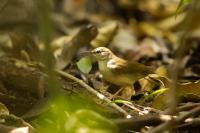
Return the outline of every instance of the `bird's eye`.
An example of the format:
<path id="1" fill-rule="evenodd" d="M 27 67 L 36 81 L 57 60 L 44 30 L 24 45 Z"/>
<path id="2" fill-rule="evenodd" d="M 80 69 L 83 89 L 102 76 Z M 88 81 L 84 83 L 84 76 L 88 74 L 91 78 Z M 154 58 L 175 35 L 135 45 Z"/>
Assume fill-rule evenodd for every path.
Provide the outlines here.
<path id="1" fill-rule="evenodd" d="M 97 50 L 96 53 L 98 53 L 98 54 L 102 52 L 99 50 Z"/>

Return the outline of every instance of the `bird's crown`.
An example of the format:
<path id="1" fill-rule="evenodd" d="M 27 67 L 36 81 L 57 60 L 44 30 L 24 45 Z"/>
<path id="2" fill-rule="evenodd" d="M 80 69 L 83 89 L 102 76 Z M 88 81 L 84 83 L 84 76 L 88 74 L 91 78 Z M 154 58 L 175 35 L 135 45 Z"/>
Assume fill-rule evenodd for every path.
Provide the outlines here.
<path id="1" fill-rule="evenodd" d="M 110 59 L 113 54 L 108 48 L 104 47 L 99 47 L 93 50 L 92 51 L 93 56 L 94 55 L 97 60 L 105 60 Z"/>

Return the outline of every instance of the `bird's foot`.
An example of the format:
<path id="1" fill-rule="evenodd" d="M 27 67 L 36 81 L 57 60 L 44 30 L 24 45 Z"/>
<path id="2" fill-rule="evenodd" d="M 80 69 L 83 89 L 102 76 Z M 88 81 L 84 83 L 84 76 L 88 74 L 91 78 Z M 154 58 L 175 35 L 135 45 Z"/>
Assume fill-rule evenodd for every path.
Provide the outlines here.
<path id="1" fill-rule="evenodd" d="M 124 86 L 126 87 L 121 87 L 116 93 L 115 92 L 111 98 L 111 100 L 115 99 L 117 99 L 115 98 L 119 96 L 121 99 L 128 100 L 130 101 L 131 100 L 131 96 L 134 95 L 135 95 L 135 91 L 133 87 L 131 86 Z"/>

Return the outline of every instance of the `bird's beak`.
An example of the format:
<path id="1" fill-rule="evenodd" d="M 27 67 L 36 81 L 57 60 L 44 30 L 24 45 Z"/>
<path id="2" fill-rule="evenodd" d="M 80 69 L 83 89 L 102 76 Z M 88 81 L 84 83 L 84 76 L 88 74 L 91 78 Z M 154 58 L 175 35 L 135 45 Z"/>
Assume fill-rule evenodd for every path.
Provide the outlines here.
<path id="1" fill-rule="evenodd" d="M 83 51 L 85 52 L 81 52 L 80 55 L 85 56 L 87 56 L 92 55 L 92 51 Z"/>

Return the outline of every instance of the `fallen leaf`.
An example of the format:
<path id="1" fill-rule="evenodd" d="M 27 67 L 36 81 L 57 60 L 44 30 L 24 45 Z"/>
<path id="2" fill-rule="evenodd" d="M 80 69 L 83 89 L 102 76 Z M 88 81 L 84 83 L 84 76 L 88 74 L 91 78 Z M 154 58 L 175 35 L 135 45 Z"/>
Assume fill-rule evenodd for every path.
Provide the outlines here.
<path id="1" fill-rule="evenodd" d="M 92 62 L 90 57 L 84 57 L 82 58 L 76 63 L 78 68 L 81 72 L 86 73 L 86 74 L 90 72 L 92 68 Z"/>
<path id="2" fill-rule="evenodd" d="M 195 82 L 181 83 L 177 83 L 177 97 L 179 100 L 183 98 L 185 98 L 189 100 L 192 99 L 200 99 L 200 80 L 199 80 Z M 164 93 L 158 95 L 154 98 L 152 103 L 152 107 L 159 109 L 163 109 L 166 108 L 166 104 L 168 99 L 167 98 L 167 92 L 169 91 L 165 91 Z M 163 82 L 168 89 L 172 83 L 173 82 L 168 79 L 163 77 L 160 77 L 160 80 L 163 81 Z"/>

